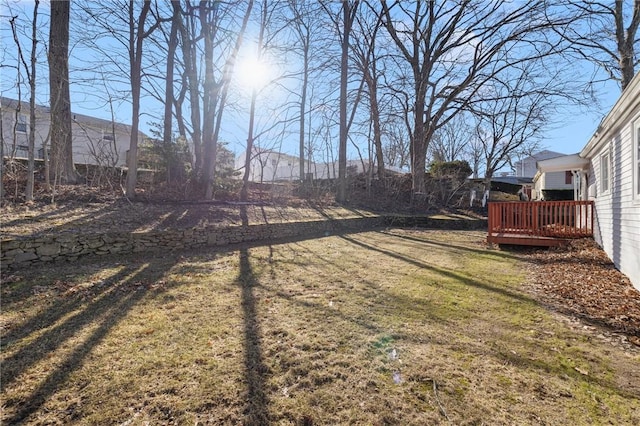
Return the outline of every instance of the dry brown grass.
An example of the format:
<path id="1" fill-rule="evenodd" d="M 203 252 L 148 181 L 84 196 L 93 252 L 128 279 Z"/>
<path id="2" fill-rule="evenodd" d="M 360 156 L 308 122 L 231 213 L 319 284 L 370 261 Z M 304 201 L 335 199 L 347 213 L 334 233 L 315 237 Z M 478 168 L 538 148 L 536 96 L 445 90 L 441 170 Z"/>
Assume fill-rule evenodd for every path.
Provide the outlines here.
<path id="1" fill-rule="evenodd" d="M 482 232 L 455 232 L 391 230 L 259 246 L 239 246 L 224 252 L 207 251 L 160 258 L 131 258 L 100 264 L 65 265 L 25 271 L 2 283 L 2 424 L 300 424 L 635 424 L 640 423 L 640 394 L 628 378 L 639 368 L 640 356 L 594 339 L 544 309 L 519 288 L 524 278 L 520 256 L 484 248 Z"/>

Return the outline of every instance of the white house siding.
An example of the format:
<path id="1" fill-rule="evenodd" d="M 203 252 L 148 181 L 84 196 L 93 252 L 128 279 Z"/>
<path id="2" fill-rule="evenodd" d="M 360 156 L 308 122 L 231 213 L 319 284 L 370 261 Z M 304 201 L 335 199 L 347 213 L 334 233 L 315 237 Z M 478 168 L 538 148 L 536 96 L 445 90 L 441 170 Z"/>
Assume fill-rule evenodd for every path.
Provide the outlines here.
<path id="1" fill-rule="evenodd" d="M 560 172 L 552 172 L 544 173 L 544 189 L 553 190 L 558 190 L 573 189 L 573 183 L 565 184 L 566 174 L 563 170 Z"/>
<path id="2" fill-rule="evenodd" d="M 250 164 L 249 180 L 253 182 L 261 182 L 265 183 L 279 181 L 294 181 L 299 180 L 299 158 L 294 156 L 283 153 L 279 153 L 275 151 L 254 149 L 255 152 Z M 311 174 L 313 179 L 318 180 L 335 178 L 338 173 L 338 163 L 318 163 L 305 161 L 305 176 Z M 367 165 L 357 160 L 347 160 L 347 176 L 358 173 L 363 173 L 368 169 Z M 236 170 L 243 172 L 246 159 L 246 150 L 235 159 Z"/>
<path id="3" fill-rule="evenodd" d="M 118 123 L 115 123 L 114 130 L 111 123 L 105 120 L 99 120 L 77 114 L 73 114 L 74 119 L 72 123 L 72 135 L 73 157 L 75 163 L 111 166 L 126 166 L 126 154 L 130 146 L 130 126 Z M 138 143 L 142 144 L 146 135 L 140 133 L 138 137 Z M 109 139 L 115 135 L 115 141 Z"/>
<path id="4" fill-rule="evenodd" d="M 612 125 L 612 130 L 608 131 L 597 149 L 591 153 L 590 184 L 595 184 L 595 192 L 592 188 L 589 192 L 589 198 L 594 200 L 596 216 L 594 235 L 596 241 L 600 244 L 619 270 L 629 277 L 635 287 L 640 289 L 640 200 L 633 198 L 633 146 L 632 131 L 634 123 L 640 120 L 640 113 L 637 110 L 631 118 Z M 610 186 L 609 190 L 603 187 L 601 172 L 601 157 L 608 152 L 610 156 Z"/>
<path id="5" fill-rule="evenodd" d="M 290 181 L 299 180 L 299 158 L 282 153 L 264 150 L 266 151 L 256 151 L 251 161 L 250 169 L 249 180 L 253 182 L 261 182 Z M 236 158 L 236 170 L 244 170 L 246 151 Z"/>
<path id="6" fill-rule="evenodd" d="M 113 124 L 115 131 L 112 127 L 112 122 L 80 114 L 72 114 L 72 141 L 73 159 L 75 163 L 112 166 L 126 166 L 126 153 L 129 148 L 130 140 L 130 126 L 119 123 Z M 15 132 L 15 151 L 14 147 L 14 136 L 15 112 L 18 104 L 16 100 L 4 98 L 0 98 L 2 109 L 2 134 L 4 142 L 4 156 L 9 157 L 26 158 L 28 154 L 27 150 L 29 126 L 29 104 L 22 101 L 19 120 L 26 121 L 26 132 Z M 43 145 L 47 138 L 50 126 L 50 108 L 38 105 L 36 109 L 35 148 L 35 159 L 44 159 L 44 152 Z M 138 138 L 140 144 L 146 136 L 140 132 Z M 115 142 L 109 139 L 115 133 Z M 48 141 L 48 150 L 51 145 Z"/>

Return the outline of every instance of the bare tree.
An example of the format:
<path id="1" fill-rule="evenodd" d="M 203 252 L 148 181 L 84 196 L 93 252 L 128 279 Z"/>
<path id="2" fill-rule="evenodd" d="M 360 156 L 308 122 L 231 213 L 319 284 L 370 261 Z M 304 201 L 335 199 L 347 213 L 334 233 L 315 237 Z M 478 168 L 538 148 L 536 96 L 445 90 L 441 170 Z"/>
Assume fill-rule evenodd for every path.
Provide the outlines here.
<path id="1" fill-rule="evenodd" d="M 352 48 L 357 69 L 361 72 L 367 89 L 367 96 L 370 115 L 368 117 L 371 123 L 372 139 L 377 167 L 377 172 L 378 178 L 382 179 L 385 174 L 383 149 L 382 144 L 381 113 L 379 105 L 379 97 L 380 75 L 376 41 L 378 32 L 381 27 L 380 15 L 369 16 L 362 13 L 356 16 L 357 30 L 357 42 L 352 44 Z"/>
<path id="2" fill-rule="evenodd" d="M 340 202 L 345 202 L 347 198 L 347 147 L 349 134 L 348 133 L 350 121 L 347 110 L 348 98 L 350 38 L 355 18 L 359 5 L 359 0 L 345 0 L 341 2 L 341 19 L 336 17 L 328 4 L 322 3 L 323 7 L 333 22 L 340 36 L 341 53 L 340 70 L 339 123 L 338 169 L 338 185 L 337 189 L 336 200 Z"/>
<path id="3" fill-rule="evenodd" d="M 550 86 L 538 88 L 536 78 L 525 69 L 519 70 L 512 68 L 508 73 L 504 72 L 490 83 L 485 86 L 482 98 L 473 104 L 473 110 L 476 121 L 475 130 L 475 138 L 479 142 L 484 164 L 484 177 L 486 189 L 490 187 L 490 183 L 496 171 L 511 164 L 512 159 L 519 154 L 532 152 L 539 146 L 543 131 L 550 123 L 550 117 L 554 112 L 554 97 Z"/>
<path id="4" fill-rule="evenodd" d="M 205 196 L 208 200 L 213 198 L 213 183 L 215 171 L 216 155 L 216 151 L 218 144 L 218 140 L 224 112 L 227 101 L 228 93 L 238 54 L 241 47 L 253 6 L 253 0 L 248 1 L 242 21 L 241 27 L 237 34 L 233 47 L 223 69 L 220 85 L 220 89 L 216 91 L 218 107 L 215 116 L 215 126 L 213 130 L 211 150 L 207 150 L 207 146 L 205 146 L 205 160 L 208 168 L 205 177 L 207 184 Z"/>
<path id="5" fill-rule="evenodd" d="M 258 95 L 258 91 L 260 88 L 254 86 L 251 91 L 251 95 L 249 117 L 249 122 L 244 171 L 242 188 L 240 194 L 241 201 L 247 201 L 248 197 L 248 193 L 249 177 L 251 165 L 251 159 L 254 149 L 254 132 L 256 100 Z M 263 0 L 261 8 L 260 28 L 257 43 L 257 47 L 256 58 L 258 62 L 261 60 L 264 48 L 264 41 L 268 15 L 268 7 L 267 0 Z M 261 183 L 263 178 L 261 170 Z M 264 165 L 262 165 L 262 169 L 264 169 Z"/>
<path id="6" fill-rule="evenodd" d="M 16 45 L 18 58 L 18 74 L 20 71 L 20 64 L 24 67 L 30 91 L 29 111 L 30 115 L 29 124 L 28 147 L 27 180 L 25 191 L 25 201 L 29 202 L 33 201 L 34 193 L 34 184 L 35 162 L 34 154 L 35 148 L 36 105 L 35 104 L 37 50 L 37 23 L 39 0 L 36 0 L 34 4 L 32 24 L 30 65 L 27 65 L 18 36 L 15 24 L 16 16 L 10 20 L 14 41 Z M 20 109 L 21 100 L 18 98 L 18 106 L 16 112 Z"/>
<path id="7" fill-rule="evenodd" d="M 77 182 L 77 175 L 73 161 L 71 119 L 71 111 L 69 85 L 69 30 L 70 0 L 65 0 L 51 2 L 51 12 L 49 38 L 49 77 L 51 108 L 51 146 L 50 171 L 54 182 L 73 184 Z"/>
<path id="8" fill-rule="evenodd" d="M 169 154 L 173 151 L 167 148 L 172 144 L 173 131 L 172 133 L 174 98 L 174 73 L 176 58 L 176 51 L 178 43 L 178 31 L 182 17 L 180 11 L 179 0 L 171 0 L 172 12 L 170 33 L 167 42 L 167 55 L 165 79 L 165 93 L 164 106 L 163 129 L 163 141 L 165 153 Z M 171 167 L 167 167 L 167 181 L 171 182 Z M 171 158 L 167 159 L 171 162 Z"/>
<path id="9" fill-rule="evenodd" d="M 131 88 L 132 114 L 131 134 L 130 138 L 129 155 L 127 162 L 128 167 L 126 185 L 126 196 L 134 199 L 136 195 L 135 190 L 137 182 L 138 158 L 138 139 L 140 116 L 140 103 L 142 80 L 142 70 L 143 42 L 155 29 L 158 25 L 157 21 L 151 25 L 148 29 L 145 29 L 147 17 L 149 13 L 151 1 L 143 1 L 141 9 L 137 18 L 135 16 L 135 5 L 133 1 L 128 3 L 128 19 L 129 31 L 128 46 Z"/>
<path id="10" fill-rule="evenodd" d="M 638 31 L 640 24 L 640 0 L 616 0 L 607 2 L 588 0 L 566 0 L 566 6 L 575 18 L 566 25 L 555 27 L 556 31 L 566 40 L 570 42 L 570 51 L 582 59 L 592 63 L 605 72 L 607 77 L 618 82 L 624 91 L 635 74 L 635 69 L 640 62 L 640 58 L 637 52 L 640 42 Z"/>
<path id="11" fill-rule="evenodd" d="M 396 119 L 397 120 L 389 120 L 385 124 L 383 133 L 388 143 L 384 146 L 383 152 L 385 157 L 385 161 L 387 165 L 403 168 L 410 166 L 410 157 L 409 153 L 410 149 L 410 134 L 405 125 Z"/>
<path id="12" fill-rule="evenodd" d="M 451 162 L 465 159 L 465 148 L 470 142 L 473 137 L 474 129 L 468 122 L 468 118 L 466 114 L 458 114 L 450 121 L 436 131 L 430 145 L 431 157 L 433 161 L 446 162 Z"/>
<path id="13" fill-rule="evenodd" d="M 397 62 L 400 71 L 399 84 L 411 83 L 412 145 L 411 154 L 413 193 L 423 193 L 425 189 L 424 182 L 425 163 L 429 145 L 436 130 L 465 108 L 465 106 L 497 72 L 533 58 L 549 55 L 557 51 L 558 45 L 549 33 L 552 27 L 564 21 L 556 16 L 548 16 L 546 2 L 533 2 L 515 3 L 506 0 L 487 3 L 472 2 L 396 1 L 390 3 L 383 0 L 381 13 L 386 27 L 398 50 L 404 64 Z"/>
<path id="14" fill-rule="evenodd" d="M 192 141 L 195 159 L 194 174 L 204 187 L 204 198 L 211 199 L 214 194 L 214 177 L 216 169 L 218 140 L 226 106 L 228 101 L 229 89 L 238 55 L 254 4 L 253 0 L 227 2 L 187 1 L 180 8 L 184 19 L 179 22 L 179 32 L 182 46 L 183 88 L 176 99 L 175 108 L 179 128 L 187 131 Z M 190 123 L 186 123 L 186 118 L 182 114 L 182 101 L 187 101 L 190 112 Z M 175 8 L 179 7 L 179 3 L 173 3 Z"/>
<path id="15" fill-rule="evenodd" d="M 300 90 L 298 139 L 299 143 L 299 177 L 302 182 L 305 178 L 305 143 L 307 107 L 307 93 L 309 88 L 311 52 L 312 31 L 314 30 L 314 22 L 316 20 L 312 13 L 315 9 L 314 3 L 306 1 L 291 0 L 288 2 L 293 16 L 291 20 L 293 28 L 294 36 L 302 58 L 302 65 L 301 76 L 302 78 Z"/>
<path id="16" fill-rule="evenodd" d="M 37 42 L 37 28 L 39 0 L 36 0 L 34 4 L 33 15 L 31 41 L 32 41 L 30 59 L 30 64 L 31 70 L 27 75 L 29 81 L 30 91 L 30 112 L 29 129 L 27 181 L 25 192 L 25 201 L 33 201 L 34 196 L 35 162 L 35 142 L 36 120 L 36 86 Z"/>

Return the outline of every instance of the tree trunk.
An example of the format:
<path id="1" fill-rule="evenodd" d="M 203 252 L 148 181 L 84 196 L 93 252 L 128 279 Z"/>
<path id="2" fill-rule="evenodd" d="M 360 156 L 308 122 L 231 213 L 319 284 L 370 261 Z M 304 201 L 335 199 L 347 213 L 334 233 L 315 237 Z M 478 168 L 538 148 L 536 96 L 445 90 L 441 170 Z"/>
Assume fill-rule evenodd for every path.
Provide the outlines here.
<path id="1" fill-rule="evenodd" d="M 421 86 L 421 84 L 416 78 L 416 99 L 414 102 L 414 132 L 413 143 L 411 147 L 412 192 L 414 196 L 425 192 L 425 178 L 426 162 L 427 142 L 424 119 L 424 91 Z"/>
<path id="2" fill-rule="evenodd" d="M 349 0 L 343 1 L 343 29 L 342 40 L 341 63 L 340 92 L 340 102 L 339 106 L 340 122 L 340 128 L 338 158 L 338 185 L 336 198 L 338 202 L 346 202 L 347 198 L 347 185 L 346 176 L 348 127 L 347 106 L 348 63 L 349 61 L 349 38 L 353 21 L 352 10 Z M 353 10 L 358 6 L 356 0 Z"/>
<path id="3" fill-rule="evenodd" d="M 242 44 L 244 36 L 253 7 L 254 1 L 250 0 L 244 15 L 241 28 L 239 32 L 233 49 L 230 56 L 226 62 L 224 67 L 221 88 L 219 96 L 217 112 L 213 134 L 213 139 L 211 155 L 211 162 L 207 166 L 205 178 L 206 182 L 205 199 L 213 199 L 214 179 L 219 134 L 231 79 L 238 54 Z"/>
<path id="4" fill-rule="evenodd" d="M 306 104 L 309 75 L 309 35 L 307 32 L 306 36 L 303 55 L 303 74 L 302 91 L 300 101 L 300 110 L 299 133 L 299 159 L 300 181 L 305 182 L 305 170 L 304 166 L 305 160 L 304 154 L 305 142 L 305 124 Z"/>
<path id="5" fill-rule="evenodd" d="M 51 114 L 51 160 L 50 173 L 53 181 L 68 184 L 77 184 L 77 177 L 72 154 L 72 134 L 69 83 L 68 55 L 69 31 L 70 1 L 65 0 L 51 2 L 51 11 L 49 41 L 49 71 Z"/>
<path id="6" fill-rule="evenodd" d="M 634 64 L 635 66 L 635 60 L 634 44 L 637 40 L 635 35 L 640 24 L 640 2 L 636 0 L 634 3 L 632 19 L 625 32 L 623 17 L 623 1 L 619 0 L 615 2 L 615 15 L 616 39 L 619 56 L 619 63 L 621 74 L 621 89 L 624 91 L 635 75 Z"/>
<path id="7" fill-rule="evenodd" d="M 37 60 L 36 56 L 37 40 L 37 18 L 38 14 L 39 0 L 36 0 L 34 6 L 32 29 L 32 41 L 30 61 L 31 71 L 29 75 L 30 92 L 30 114 L 28 147 L 28 159 L 27 182 L 25 190 L 25 200 L 28 202 L 34 200 L 34 184 L 35 162 L 35 138 L 36 116 L 35 112 L 36 106 L 35 102 L 36 80 L 36 66 Z"/>
<path id="8" fill-rule="evenodd" d="M 195 36 L 193 26 L 187 21 L 188 27 L 180 20 L 179 26 L 182 42 L 182 51 L 185 70 L 185 76 L 189 94 L 189 101 L 192 130 L 191 136 L 194 148 L 194 173 L 199 179 L 202 175 L 202 170 L 203 158 L 201 125 L 200 112 L 200 102 L 198 70 L 195 48 Z M 180 7 L 179 3 L 171 3 L 176 7 Z M 188 15 L 186 19 L 192 19 Z"/>
<path id="9" fill-rule="evenodd" d="M 171 172 L 173 163 L 172 136 L 172 132 L 174 93 L 173 95 L 174 85 L 174 69 L 175 57 L 178 40 L 178 22 L 181 18 L 179 1 L 172 1 L 173 13 L 168 45 L 167 58 L 165 81 L 165 98 L 163 124 L 163 141 L 165 154 L 167 163 L 167 181 L 171 183 Z"/>
<path id="10" fill-rule="evenodd" d="M 243 178 L 243 184 L 240 195 L 241 201 L 248 201 L 248 190 L 251 159 L 254 143 L 254 136 L 255 114 L 257 96 L 258 92 L 258 88 L 254 87 L 252 90 L 249 115 L 249 123 L 246 154 L 245 161 L 245 168 Z M 260 61 L 264 46 L 264 38 L 267 22 L 267 0 L 263 0 L 262 9 L 261 27 L 259 33 L 257 51 L 257 60 Z M 261 182 L 262 184 L 264 166 L 263 165 L 261 172 Z"/>
<path id="11" fill-rule="evenodd" d="M 126 185 L 126 196 L 130 198 L 136 198 L 135 190 L 137 182 L 138 148 L 138 140 L 140 109 L 141 77 L 142 50 L 145 33 L 144 29 L 145 25 L 146 17 L 150 9 L 151 3 L 147 1 L 142 2 L 142 9 L 136 25 L 133 14 L 134 8 L 134 1 L 129 2 L 129 27 L 130 31 L 129 38 L 130 73 L 132 97 L 132 119 L 129 155 L 127 162 L 128 167 Z"/>
<path id="12" fill-rule="evenodd" d="M 248 191 L 251 161 L 253 151 L 254 139 L 254 131 L 255 109 L 257 94 L 255 87 L 252 91 L 249 121 L 249 125 L 247 141 L 247 146 L 245 160 L 245 167 L 243 177 L 243 183 L 240 194 L 240 200 L 244 202 L 248 201 Z M 261 184 L 262 182 L 262 170 L 261 172 Z M 263 165 L 262 169 L 264 169 Z"/>
<path id="13" fill-rule="evenodd" d="M 366 80 L 368 88 L 370 104 L 372 125 L 373 125 L 373 140 L 376 158 L 378 179 L 383 180 L 385 172 L 384 160 L 384 156 L 382 144 L 382 136 L 380 120 L 380 114 L 377 93 L 377 79 L 375 66 L 375 62 L 371 65 L 372 67 L 371 73 Z"/>

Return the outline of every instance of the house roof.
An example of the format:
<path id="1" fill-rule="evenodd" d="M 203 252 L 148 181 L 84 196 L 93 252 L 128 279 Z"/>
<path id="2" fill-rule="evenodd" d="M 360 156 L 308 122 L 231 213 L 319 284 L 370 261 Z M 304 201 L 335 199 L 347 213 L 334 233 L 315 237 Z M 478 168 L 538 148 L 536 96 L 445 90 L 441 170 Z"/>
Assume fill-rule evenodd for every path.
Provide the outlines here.
<path id="1" fill-rule="evenodd" d="M 112 125 L 112 121 L 77 113 L 72 112 L 72 121 L 87 126 L 100 129 L 101 128 L 108 128 Z M 0 97 L 0 104 L 2 108 L 15 109 L 18 107 L 18 101 L 14 99 L 5 97 Z M 131 133 L 131 125 L 118 122 L 113 122 L 118 130 Z M 50 114 L 50 107 L 42 105 L 36 104 L 36 112 L 43 114 Z M 20 108 L 22 113 L 28 114 L 30 106 L 28 101 L 20 101 Z M 139 135 L 146 136 L 143 132 L 139 131 Z"/>
<path id="2" fill-rule="evenodd" d="M 583 170 L 589 167 L 589 160 L 581 157 L 577 154 L 566 155 L 539 161 L 537 163 L 537 170 L 542 173 L 549 172 L 554 172 L 572 170 Z"/>
<path id="3" fill-rule="evenodd" d="M 591 158 L 603 145 L 609 141 L 620 125 L 627 122 L 629 117 L 640 109 L 640 73 L 637 73 L 631 81 L 612 108 L 610 112 L 603 118 L 594 134 L 579 155 L 584 158 Z"/>
<path id="4" fill-rule="evenodd" d="M 519 164 L 524 162 L 537 161 L 563 156 L 566 154 L 548 150 L 542 150 L 522 159 L 522 160 L 515 162 L 515 164 Z"/>

